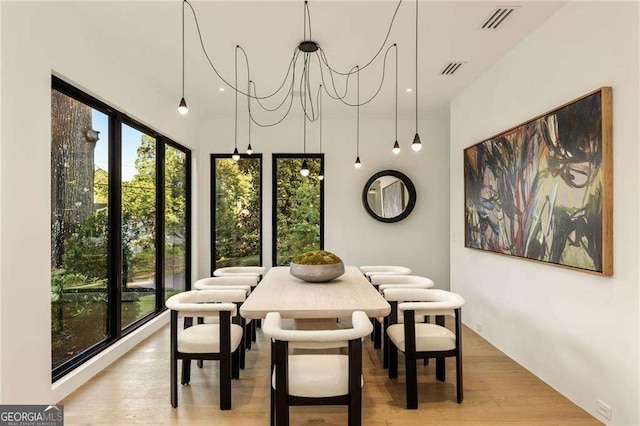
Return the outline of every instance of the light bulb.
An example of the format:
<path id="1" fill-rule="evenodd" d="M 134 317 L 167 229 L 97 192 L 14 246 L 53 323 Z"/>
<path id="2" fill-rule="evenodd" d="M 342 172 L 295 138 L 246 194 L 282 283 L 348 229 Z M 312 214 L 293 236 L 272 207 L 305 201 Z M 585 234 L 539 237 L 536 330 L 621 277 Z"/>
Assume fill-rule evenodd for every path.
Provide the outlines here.
<path id="1" fill-rule="evenodd" d="M 304 177 L 305 177 L 309 176 L 310 171 L 309 173 L 308 165 L 306 161 L 306 159 L 304 159 L 302 165 L 300 172 L 300 174 Z"/>
<path id="2" fill-rule="evenodd" d="M 421 150 L 422 149 L 422 145 L 418 133 L 416 133 L 414 137 L 414 139 L 411 146 L 413 151 L 417 152 Z"/>
<path id="3" fill-rule="evenodd" d="M 319 174 L 318 176 L 318 180 L 320 181 L 324 180 L 324 176 L 323 174 Z"/>
<path id="4" fill-rule="evenodd" d="M 250 142 L 249 144 L 246 151 L 248 155 L 252 155 L 253 151 Z"/>
<path id="5" fill-rule="evenodd" d="M 360 160 L 359 155 L 356 160 L 354 165 L 356 169 L 360 169 L 362 165 Z"/>
<path id="6" fill-rule="evenodd" d="M 184 98 L 185 97 L 182 97 L 178 109 L 179 113 L 182 115 L 186 115 L 188 112 L 188 107 Z"/>
<path id="7" fill-rule="evenodd" d="M 396 153 L 396 155 L 400 153 L 400 147 L 397 140 L 395 142 L 392 150 L 395 155 Z"/>
<path id="8" fill-rule="evenodd" d="M 235 148 L 232 155 L 232 159 L 237 162 L 240 158 L 240 155 L 237 149 L 238 148 Z"/>

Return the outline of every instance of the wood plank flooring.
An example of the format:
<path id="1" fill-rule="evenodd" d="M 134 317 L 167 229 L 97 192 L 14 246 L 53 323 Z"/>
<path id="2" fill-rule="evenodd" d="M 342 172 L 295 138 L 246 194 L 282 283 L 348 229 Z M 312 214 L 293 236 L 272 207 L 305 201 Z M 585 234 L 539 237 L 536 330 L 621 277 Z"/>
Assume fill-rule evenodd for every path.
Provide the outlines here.
<path id="1" fill-rule="evenodd" d="M 365 341 L 363 353 L 363 371 L 365 383 L 363 391 L 363 425 L 587 425 L 600 423 L 595 419 L 471 331 L 465 327 L 463 331 L 464 379 L 464 401 L 460 405 L 455 402 L 455 375 L 453 359 L 447 361 L 447 379 L 444 384 L 434 380 L 434 361 L 428 367 L 418 363 L 419 385 L 419 410 L 405 410 L 404 359 L 400 353 L 399 378 L 391 381 L 382 367 L 382 352 L 374 349 L 369 339 Z M 179 387 L 179 407 L 173 410 L 169 401 L 169 329 L 167 325 L 91 380 L 63 401 L 66 424 L 124 425 L 141 424 L 166 425 L 269 425 L 269 352 L 268 341 L 259 330 L 257 343 L 247 354 L 247 367 L 232 384 L 233 410 L 219 411 L 218 367 L 216 362 L 205 363 L 205 368 L 199 369 L 193 363 L 191 385 Z M 291 425 L 346 425 L 347 407 L 291 407 Z"/>

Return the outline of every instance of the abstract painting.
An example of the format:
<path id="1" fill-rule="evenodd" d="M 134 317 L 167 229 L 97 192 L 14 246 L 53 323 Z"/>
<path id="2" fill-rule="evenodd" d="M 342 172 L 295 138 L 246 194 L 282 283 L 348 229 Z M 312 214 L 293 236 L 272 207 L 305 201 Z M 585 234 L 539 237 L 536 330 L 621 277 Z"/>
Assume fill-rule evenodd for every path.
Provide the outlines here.
<path id="1" fill-rule="evenodd" d="M 387 186 L 382 189 L 383 195 L 383 217 L 388 218 L 398 217 L 405 209 L 404 196 L 404 185 L 400 179 L 396 179 L 393 183 Z"/>
<path id="2" fill-rule="evenodd" d="M 610 87 L 604 87 L 464 150 L 465 208 L 465 247 L 473 248 L 574 268 L 607 276 L 613 275 L 612 230 L 612 96 Z"/>

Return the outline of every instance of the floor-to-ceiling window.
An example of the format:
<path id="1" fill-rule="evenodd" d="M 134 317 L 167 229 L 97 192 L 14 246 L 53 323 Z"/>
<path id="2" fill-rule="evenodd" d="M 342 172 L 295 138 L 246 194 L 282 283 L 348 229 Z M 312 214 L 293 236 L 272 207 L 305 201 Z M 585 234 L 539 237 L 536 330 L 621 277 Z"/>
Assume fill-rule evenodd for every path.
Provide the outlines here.
<path id="1" fill-rule="evenodd" d="M 164 165 L 164 180 L 165 184 L 164 217 L 165 236 L 164 241 L 164 300 L 180 291 L 187 289 L 190 278 L 188 274 L 187 262 L 190 257 L 190 206 L 189 200 L 190 188 L 190 155 L 189 151 L 178 145 L 167 142 L 165 146 Z"/>
<path id="2" fill-rule="evenodd" d="M 156 202 L 157 142 L 154 137 L 128 123 L 123 123 L 121 129 L 121 172 L 122 262 L 121 327 L 124 328 L 155 310 L 156 302 L 156 253 L 157 207 Z"/>
<path id="3" fill-rule="evenodd" d="M 273 154 L 273 212 L 272 216 L 273 234 L 273 265 L 288 265 L 294 256 L 305 251 L 322 249 L 324 245 L 324 232 L 323 228 L 324 216 L 324 181 L 317 178 L 319 174 L 324 171 L 324 154 Z M 305 177 L 301 175 L 300 171 L 305 158 L 309 169 L 309 175 Z"/>
<path id="4" fill-rule="evenodd" d="M 164 309 L 165 296 L 190 287 L 190 151 L 63 81 L 52 77 L 51 132 L 51 292 L 52 374 L 54 381 Z"/>
<path id="5" fill-rule="evenodd" d="M 109 194 L 108 172 L 109 168 L 109 143 L 110 135 L 108 110 L 97 105 L 90 106 L 54 88 L 52 92 L 51 113 L 51 302 L 52 366 L 54 370 L 84 351 L 108 338 L 109 262 L 108 252 Z"/>
<path id="6" fill-rule="evenodd" d="M 262 182 L 261 174 L 262 160 L 261 154 L 244 155 L 236 162 L 227 154 L 211 154 L 211 272 L 217 268 L 229 266 L 258 266 L 262 264 L 261 254 L 262 250 Z"/>

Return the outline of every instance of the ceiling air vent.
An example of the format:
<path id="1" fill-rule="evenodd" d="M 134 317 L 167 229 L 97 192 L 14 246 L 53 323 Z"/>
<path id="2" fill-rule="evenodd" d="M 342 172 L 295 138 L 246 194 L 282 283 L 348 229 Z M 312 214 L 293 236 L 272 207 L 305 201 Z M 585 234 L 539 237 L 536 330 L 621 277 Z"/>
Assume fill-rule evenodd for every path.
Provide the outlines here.
<path id="1" fill-rule="evenodd" d="M 519 7 L 520 6 L 499 6 L 501 7 L 496 7 L 488 17 L 488 18 L 483 21 L 480 29 L 487 30 L 498 30 L 504 24 L 506 20 L 514 14 Z"/>
<path id="2" fill-rule="evenodd" d="M 455 74 L 465 63 L 466 62 L 457 61 L 453 61 L 451 62 L 450 62 L 441 70 L 439 74 L 442 75 L 450 75 L 448 76 Z"/>

